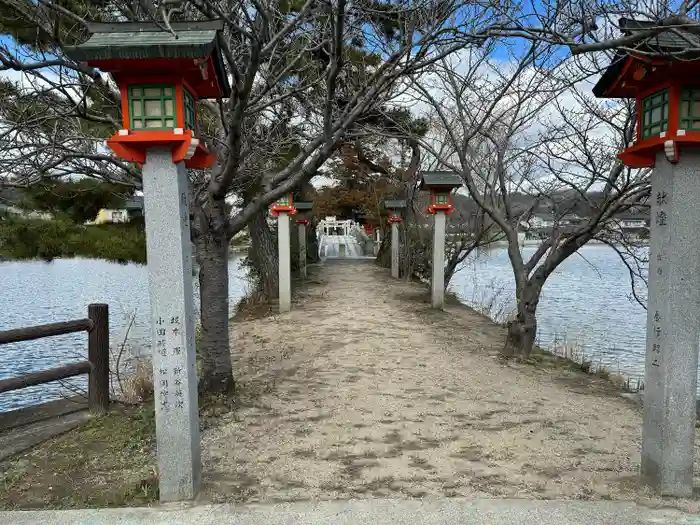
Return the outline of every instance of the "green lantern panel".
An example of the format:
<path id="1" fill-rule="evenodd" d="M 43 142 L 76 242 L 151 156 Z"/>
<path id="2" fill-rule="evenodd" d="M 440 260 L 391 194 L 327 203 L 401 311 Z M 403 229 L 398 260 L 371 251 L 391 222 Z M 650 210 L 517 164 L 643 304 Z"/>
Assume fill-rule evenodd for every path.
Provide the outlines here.
<path id="1" fill-rule="evenodd" d="M 668 89 L 664 89 L 647 97 L 642 100 L 642 121 L 641 138 L 643 139 L 661 135 L 660 133 L 668 130 L 669 97 L 669 93 Z"/>
<path id="2" fill-rule="evenodd" d="M 196 122 L 195 103 L 194 99 L 187 89 L 183 88 L 184 104 L 184 114 L 185 128 L 196 132 Z"/>
<path id="3" fill-rule="evenodd" d="M 435 204 L 440 205 L 447 205 L 448 203 L 448 199 L 449 195 L 446 193 L 437 193 L 436 195 Z"/>
<path id="4" fill-rule="evenodd" d="M 681 93 L 681 99 L 679 115 L 679 129 L 694 131 L 700 131 L 700 87 L 688 86 L 682 88 Z"/>
<path id="5" fill-rule="evenodd" d="M 174 129 L 176 122 L 175 99 L 175 90 L 173 85 L 131 85 L 128 90 L 131 130 L 145 129 L 154 130 Z"/>

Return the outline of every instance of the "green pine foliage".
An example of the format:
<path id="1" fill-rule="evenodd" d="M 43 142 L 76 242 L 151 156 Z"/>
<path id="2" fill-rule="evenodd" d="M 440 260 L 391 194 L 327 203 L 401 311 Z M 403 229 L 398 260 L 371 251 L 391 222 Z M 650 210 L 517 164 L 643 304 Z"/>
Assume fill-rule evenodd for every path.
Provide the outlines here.
<path id="1" fill-rule="evenodd" d="M 127 190 L 122 186 L 106 183 L 98 180 L 85 178 L 80 180 L 70 181 L 49 180 L 32 186 L 23 191 L 24 199 L 20 204 L 22 208 L 50 213 L 55 218 L 82 224 L 94 220 L 101 209 L 116 209 L 123 208 L 126 199 L 133 193 L 132 189 Z"/>
<path id="2" fill-rule="evenodd" d="M 117 261 L 146 263 L 146 245 L 143 219 L 136 219 L 127 224 L 85 225 L 86 222 L 94 220 L 100 209 L 123 209 L 125 200 L 132 192 L 121 186 L 106 183 L 91 179 L 81 179 L 73 181 L 48 180 L 23 190 L 21 201 L 15 204 L 28 211 L 38 211 L 51 214 L 54 219 L 32 219 L 8 213 L 0 217 L 0 256 L 12 259 L 36 259 L 51 260 L 55 258 L 84 257 Z"/>
<path id="3" fill-rule="evenodd" d="M 146 241 L 142 220 L 124 224 L 84 225 L 62 220 L 50 220 L 30 219 L 8 215 L 0 218 L 0 256 L 15 260 L 40 259 L 49 261 L 56 258 L 82 257 L 104 259 L 124 263 L 129 262 L 146 263 Z"/>

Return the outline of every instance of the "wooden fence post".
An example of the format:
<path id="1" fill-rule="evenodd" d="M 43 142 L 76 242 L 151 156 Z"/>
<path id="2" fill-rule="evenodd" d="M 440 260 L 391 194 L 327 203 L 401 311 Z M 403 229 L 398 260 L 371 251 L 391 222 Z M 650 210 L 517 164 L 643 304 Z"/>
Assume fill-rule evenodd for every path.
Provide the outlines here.
<path id="1" fill-rule="evenodd" d="M 88 309 L 88 318 L 94 323 L 88 335 L 88 359 L 92 367 L 89 374 L 88 393 L 88 405 L 91 412 L 100 413 L 107 411 L 109 407 L 109 317 L 107 304 L 89 304 Z"/>

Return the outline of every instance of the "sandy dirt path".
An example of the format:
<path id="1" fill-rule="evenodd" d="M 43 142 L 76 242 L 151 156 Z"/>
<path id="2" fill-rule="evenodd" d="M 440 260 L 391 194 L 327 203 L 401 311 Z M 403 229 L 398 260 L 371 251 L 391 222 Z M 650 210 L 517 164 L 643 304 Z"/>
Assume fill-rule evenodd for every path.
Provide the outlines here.
<path id="1" fill-rule="evenodd" d="M 465 307 L 449 306 L 444 313 L 431 310 L 425 300 L 427 294 L 420 284 L 391 281 L 387 271 L 368 263 L 327 263 L 318 269 L 314 283 L 297 297 L 292 313 L 233 324 L 232 349 L 242 389 L 256 392 L 243 408 L 228 416 L 222 425 L 203 432 L 203 501 L 267 502 L 289 500 L 382 497 L 464 496 L 599 499 L 633 499 L 654 503 L 637 479 L 641 433 L 640 410 L 615 394 L 606 382 L 565 369 L 538 369 L 528 365 L 502 364 L 496 356 L 503 340 L 503 330 Z M 690 511 L 698 507 L 693 501 L 675 502 Z"/>

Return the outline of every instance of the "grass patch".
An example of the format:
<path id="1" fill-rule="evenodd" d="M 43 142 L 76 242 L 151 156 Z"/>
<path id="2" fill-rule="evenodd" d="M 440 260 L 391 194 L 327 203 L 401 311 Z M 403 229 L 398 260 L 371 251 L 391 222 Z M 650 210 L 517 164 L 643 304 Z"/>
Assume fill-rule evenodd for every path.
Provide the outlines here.
<path id="1" fill-rule="evenodd" d="M 155 454 L 155 422 L 153 404 L 137 408 L 117 406 L 107 414 L 90 420 L 80 427 L 60 436 L 55 437 L 19 455 L 0 463 L 0 507 L 7 510 L 48 508 L 59 509 L 145 505 L 158 500 L 158 481 Z"/>
<path id="2" fill-rule="evenodd" d="M 248 291 L 235 307 L 231 320 L 236 322 L 260 319 L 278 314 L 279 313 L 278 298 L 269 298 L 259 289 L 255 283 L 251 280 L 248 285 Z M 301 279 L 298 275 L 292 274 L 292 298 L 293 304 L 298 298 L 300 293 L 306 290 L 309 285 L 321 284 L 315 276 L 318 268 L 313 264 L 307 265 L 307 279 Z"/>
<path id="3" fill-rule="evenodd" d="M 114 404 L 108 414 L 90 419 L 80 427 L 46 441 L 25 452 L 0 463 L 0 508 L 6 510 L 29 509 L 56 509 L 142 506 L 157 502 L 159 498 L 154 405 L 152 401 L 140 406 Z M 200 399 L 200 429 L 218 425 L 223 416 L 240 405 L 240 400 L 255 397 L 255 393 L 244 387 L 238 390 L 235 397 L 211 396 Z"/>
<path id="4" fill-rule="evenodd" d="M 596 363 L 589 359 L 578 346 L 555 346 L 551 351 L 534 346 L 532 354 L 521 362 L 541 368 L 563 369 L 579 374 L 597 377 L 607 383 L 616 390 L 630 392 L 638 392 L 643 389 L 643 383 L 613 372 L 601 363 Z"/>

